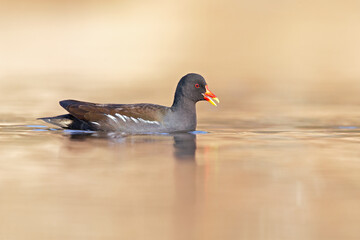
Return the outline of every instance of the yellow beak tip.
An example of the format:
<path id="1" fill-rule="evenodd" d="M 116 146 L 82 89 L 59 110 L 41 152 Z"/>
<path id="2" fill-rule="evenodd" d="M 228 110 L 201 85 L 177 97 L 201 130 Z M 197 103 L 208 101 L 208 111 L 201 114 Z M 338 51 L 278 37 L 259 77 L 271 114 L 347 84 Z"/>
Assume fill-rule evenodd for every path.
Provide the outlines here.
<path id="1" fill-rule="evenodd" d="M 217 105 L 213 100 L 212 98 L 208 98 L 207 101 L 211 103 L 212 105 L 217 106 Z"/>

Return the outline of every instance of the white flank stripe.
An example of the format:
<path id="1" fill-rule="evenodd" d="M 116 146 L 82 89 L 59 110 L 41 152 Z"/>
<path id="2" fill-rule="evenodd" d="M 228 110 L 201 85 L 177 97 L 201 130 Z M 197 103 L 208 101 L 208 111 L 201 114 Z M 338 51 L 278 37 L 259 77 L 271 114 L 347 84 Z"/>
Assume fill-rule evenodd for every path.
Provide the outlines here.
<path id="1" fill-rule="evenodd" d="M 110 119 L 114 121 L 116 124 L 120 125 L 118 119 L 120 119 L 124 122 L 132 120 L 134 123 L 138 123 L 141 122 L 147 124 L 154 124 L 159 125 L 161 124 L 157 121 L 146 120 L 141 118 L 127 117 L 129 116 L 118 114 L 120 113 L 115 113 L 115 116 L 108 114 L 103 114 L 106 116 Z M 100 125 L 99 123 L 95 122 L 90 122 L 93 123 L 95 125 Z"/>
<path id="2" fill-rule="evenodd" d="M 100 124 L 96 122 L 90 122 L 95 125 L 100 126 Z"/>
<path id="3" fill-rule="evenodd" d="M 108 118 L 112 119 L 114 122 L 118 123 L 118 120 L 113 116 L 109 114 L 105 114 Z"/>
<path id="4" fill-rule="evenodd" d="M 126 122 L 126 120 L 123 116 L 123 115 L 116 113 L 115 114 L 116 116 L 121 119 L 125 122 Z"/>
<path id="5" fill-rule="evenodd" d="M 136 119 L 132 117 L 131 116 L 131 120 L 132 120 L 136 123 L 140 122 Z"/>
<path id="6" fill-rule="evenodd" d="M 156 124 L 159 125 L 161 124 L 157 121 L 143 120 L 145 119 L 139 118 L 137 119 L 144 123 L 152 124 Z"/>

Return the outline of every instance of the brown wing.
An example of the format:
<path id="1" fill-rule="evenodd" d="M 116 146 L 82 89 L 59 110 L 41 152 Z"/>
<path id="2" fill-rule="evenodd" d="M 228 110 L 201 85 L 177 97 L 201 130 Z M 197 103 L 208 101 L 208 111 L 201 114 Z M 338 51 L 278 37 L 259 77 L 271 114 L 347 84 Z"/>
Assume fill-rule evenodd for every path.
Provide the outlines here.
<path id="1" fill-rule="evenodd" d="M 152 104 L 98 104 L 94 103 L 84 102 L 73 100 L 65 100 L 60 102 L 60 105 L 67 110 L 70 114 L 79 119 L 85 121 L 98 125 L 101 125 L 101 128 L 108 129 L 113 129 L 116 127 L 128 125 L 141 124 L 162 123 L 164 116 L 169 109 L 168 107 Z"/>

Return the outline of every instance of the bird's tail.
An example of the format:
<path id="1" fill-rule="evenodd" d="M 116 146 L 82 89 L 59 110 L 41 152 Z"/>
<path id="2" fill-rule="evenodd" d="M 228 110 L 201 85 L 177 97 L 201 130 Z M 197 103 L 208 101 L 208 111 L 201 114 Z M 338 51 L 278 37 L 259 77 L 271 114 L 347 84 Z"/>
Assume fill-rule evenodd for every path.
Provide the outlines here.
<path id="1" fill-rule="evenodd" d="M 53 117 L 50 117 L 38 118 L 38 120 L 42 120 L 46 122 L 60 127 L 66 129 L 85 130 L 92 130 L 90 125 L 86 122 L 78 119 L 79 118 L 76 118 L 70 114 L 64 114 L 66 115 L 61 115 Z"/>

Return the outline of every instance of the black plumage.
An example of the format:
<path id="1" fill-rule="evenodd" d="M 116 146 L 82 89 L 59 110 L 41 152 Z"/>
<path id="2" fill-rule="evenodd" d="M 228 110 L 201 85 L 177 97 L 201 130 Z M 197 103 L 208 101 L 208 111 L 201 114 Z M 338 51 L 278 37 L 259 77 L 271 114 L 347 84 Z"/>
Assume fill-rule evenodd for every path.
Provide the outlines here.
<path id="1" fill-rule="evenodd" d="M 147 104 L 143 103 L 137 104 L 99 104 L 74 100 L 66 100 L 60 101 L 60 105 L 70 113 L 68 114 L 53 117 L 39 118 L 47 122 L 59 126 L 66 129 L 91 130 L 96 131 L 116 131 L 134 133 L 159 132 L 174 132 L 191 131 L 195 130 L 197 124 L 195 103 L 201 100 L 206 100 L 216 105 L 213 100 L 218 101 L 216 97 L 208 88 L 205 80 L 201 75 L 192 73 L 182 77 L 177 86 L 172 106 L 168 107 L 154 104 Z"/>

